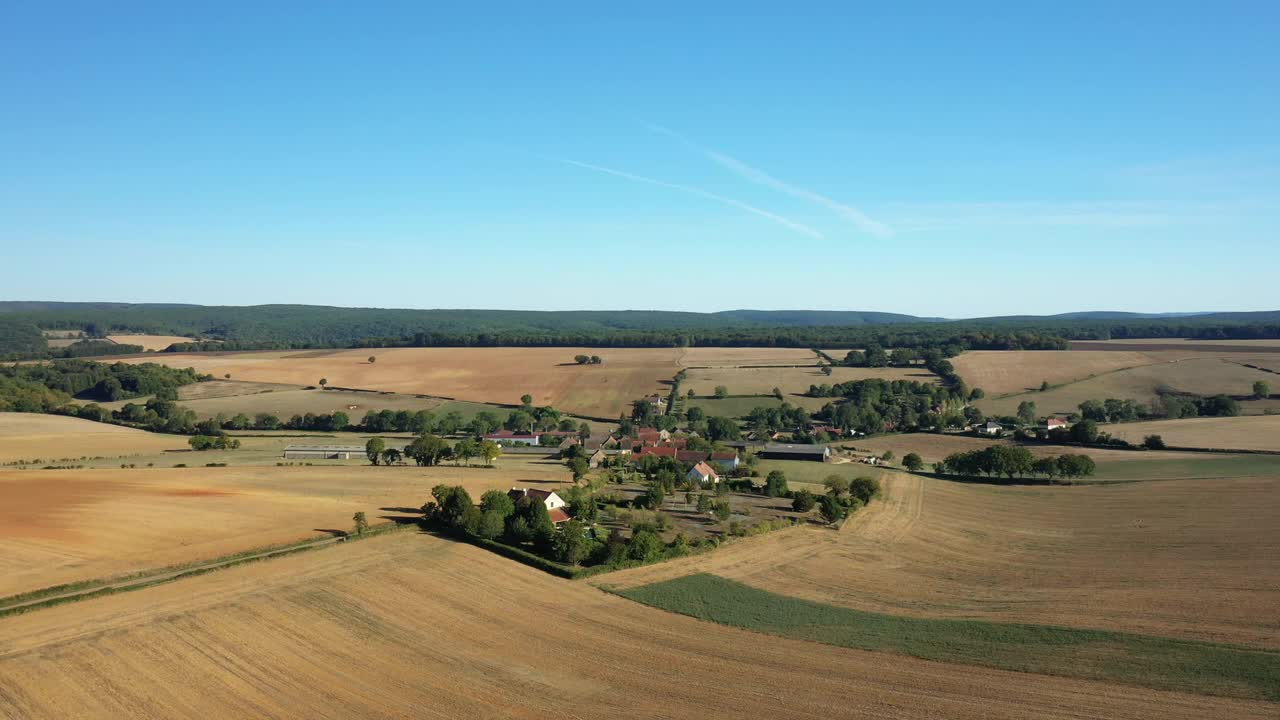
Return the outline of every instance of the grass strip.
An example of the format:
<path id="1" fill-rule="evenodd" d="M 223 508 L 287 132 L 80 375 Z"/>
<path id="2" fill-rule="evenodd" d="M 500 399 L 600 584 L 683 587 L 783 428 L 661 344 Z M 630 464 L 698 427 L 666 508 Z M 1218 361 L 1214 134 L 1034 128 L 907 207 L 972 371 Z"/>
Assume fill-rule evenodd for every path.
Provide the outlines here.
<path id="1" fill-rule="evenodd" d="M 701 573 L 628 589 L 609 591 L 652 607 L 713 622 L 779 636 L 851 648 L 892 653 L 948 663 L 976 665 L 1014 671 L 1102 681 L 1169 690 L 1280 702 L 1280 652 L 1260 649 L 1108 631 L 986 621 L 918 618 L 867 612 L 780 595 L 709 574 Z"/>

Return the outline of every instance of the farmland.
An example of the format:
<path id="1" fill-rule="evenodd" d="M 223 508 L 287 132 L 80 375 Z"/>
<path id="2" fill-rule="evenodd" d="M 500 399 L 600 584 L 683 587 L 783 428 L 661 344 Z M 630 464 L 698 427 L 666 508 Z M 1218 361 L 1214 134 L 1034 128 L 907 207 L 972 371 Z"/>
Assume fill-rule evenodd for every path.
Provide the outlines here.
<path id="1" fill-rule="evenodd" d="M 183 336 L 161 335 L 108 335 L 107 339 L 117 344 L 142 346 L 145 351 L 161 351 L 176 343 L 185 343 L 192 342 L 192 338 Z"/>
<path id="2" fill-rule="evenodd" d="M 937 377 L 923 368 L 869 368 L 833 367 L 831 376 L 825 375 L 815 367 L 775 368 L 722 368 L 689 370 L 681 389 L 690 389 L 700 396 L 711 396 L 717 386 L 724 386 L 731 395 L 768 395 L 776 387 L 786 394 L 798 394 L 806 392 L 811 385 L 832 384 L 866 379 L 911 380 L 922 382 L 936 382 Z"/>
<path id="3" fill-rule="evenodd" d="M 679 356 L 679 364 L 684 368 L 718 367 L 779 366 L 796 365 L 816 365 L 819 360 L 818 356 L 810 350 L 798 348 L 691 347 L 683 349 Z"/>
<path id="4" fill-rule="evenodd" d="M 667 613 L 525 568 L 470 546 L 421 535 L 395 535 L 235 568 L 139 591 L 8 618 L 0 626 L 0 672 L 6 679 L 0 716 L 37 719 L 58 717 L 293 716 L 414 716 L 426 709 L 443 717 L 764 717 L 1021 718 L 1272 717 L 1275 705 L 923 661 L 756 634 Z"/>
<path id="5" fill-rule="evenodd" d="M 987 396 L 976 404 L 985 412 L 991 414 L 1012 414 L 1021 401 L 1034 401 L 1040 414 L 1073 412 L 1083 400 L 1111 398 L 1130 399 L 1148 404 L 1156 397 L 1158 388 L 1203 395 L 1224 394 L 1242 396 L 1250 393 L 1254 381 L 1276 382 L 1274 372 L 1280 364 L 1276 355 L 1210 351 L 1189 343 L 1186 350 L 1154 346 L 1152 351 L 1116 350 L 1087 350 L 1010 352 L 982 351 L 965 353 L 952 359 L 957 371 L 970 387 L 981 387 Z M 1246 414 L 1264 412 L 1268 401 L 1245 401 L 1242 407 Z M 1043 381 L 1052 386 L 1044 392 L 1038 391 Z"/>
<path id="6" fill-rule="evenodd" d="M 380 349 L 194 354 L 166 354 L 130 359 L 126 362 L 159 362 L 175 367 L 191 367 L 218 378 L 315 387 L 324 378 L 330 386 L 434 396 L 481 403 L 518 404 L 522 395 L 531 394 L 535 405 L 548 405 L 577 414 L 600 417 L 615 417 L 639 396 L 664 391 L 663 381 L 669 381 L 678 369 L 679 349 L 495 348 L 396 348 Z M 602 365 L 577 365 L 572 358 L 581 353 L 600 354 L 604 361 Z"/>
<path id="7" fill-rule="evenodd" d="M 352 513 L 364 510 L 372 520 L 384 514 L 383 507 L 417 507 L 430 498 L 430 488 L 437 483 L 461 484 L 477 497 L 486 489 L 506 489 L 516 485 L 553 486 L 569 478 L 562 465 L 549 461 L 511 457 L 499 459 L 497 469 L 444 466 L 434 468 L 349 466 L 273 466 L 57 470 L 53 471 L 0 469 L 0 596 L 56 585 L 190 562 L 313 536 L 325 530 L 350 530 Z"/>
<path id="8" fill-rule="evenodd" d="M 0 464 L 19 460 L 53 462 L 86 458 L 106 458 L 114 460 L 123 457 L 161 453 L 171 449 L 186 449 L 187 437 L 155 434 L 123 427 L 69 417 L 26 413 L 0 413 Z"/>
<path id="9" fill-rule="evenodd" d="M 628 588 L 703 571 L 784 595 L 866 611 L 915 617 L 975 619 L 1087 628 L 1279 649 L 1280 631 L 1272 610 L 1280 601 L 1280 506 L 1270 501 L 1280 489 L 1280 475 L 1069 487 L 1002 487 L 964 484 L 894 473 L 888 477 L 886 498 L 855 515 L 839 533 L 802 529 L 756 538 L 704 555 L 612 574 L 597 582 Z"/>
<path id="10" fill-rule="evenodd" d="M 1244 449 L 1280 451 L 1280 414 L 1267 416 L 1195 418 L 1122 424 L 1107 426 L 1106 430 L 1114 436 L 1136 443 L 1141 443 L 1146 435 L 1159 434 L 1167 445 L 1183 447 Z"/>

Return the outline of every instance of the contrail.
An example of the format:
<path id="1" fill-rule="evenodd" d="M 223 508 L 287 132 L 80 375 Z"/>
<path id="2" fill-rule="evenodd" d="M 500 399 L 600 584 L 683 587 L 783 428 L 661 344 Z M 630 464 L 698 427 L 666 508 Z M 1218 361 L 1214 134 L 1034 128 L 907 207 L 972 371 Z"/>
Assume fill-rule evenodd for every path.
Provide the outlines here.
<path id="1" fill-rule="evenodd" d="M 690 186 L 673 183 L 589 163 L 563 158 L 549 158 L 558 162 L 615 176 L 633 181 L 667 188 L 719 202 L 768 219 L 796 231 L 817 239 L 824 239 L 823 234 L 808 226 L 768 211 L 728 197 Z"/>
<path id="2" fill-rule="evenodd" d="M 752 182 L 766 186 L 795 197 L 807 200 L 825 207 L 847 219 L 864 231 L 879 237 L 887 237 L 893 235 L 893 230 L 887 225 L 871 218 L 858 209 L 807 189 L 792 185 L 734 158 L 702 146 L 668 128 L 654 124 L 647 124 L 650 130 L 674 139 L 725 168 Z"/>

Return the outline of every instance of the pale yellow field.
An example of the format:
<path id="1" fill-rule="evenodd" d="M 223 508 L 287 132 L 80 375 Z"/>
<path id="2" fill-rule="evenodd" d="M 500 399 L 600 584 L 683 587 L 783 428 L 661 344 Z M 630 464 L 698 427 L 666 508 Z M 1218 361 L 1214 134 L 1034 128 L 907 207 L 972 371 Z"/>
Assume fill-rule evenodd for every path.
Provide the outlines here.
<path id="1" fill-rule="evenodd" d="M 1104 428 L 1113 436 L 1140 444 L 1145 436 L 1159 434 L 1167 445 L 1187 447 L 1244 449 L 1249 450 L 1280 450 L 1280 415 L 1196 418 L 1109 425 Z"/>
<path id="2" fill-rule="evenodd" d="M 1274 718 L 1275 705 L 951 665 L 770 637 L 673 615 L 524 567 L 468 545 L 417 534 L 395 534 L 309 553 L 236 567 L 179 582 L 11 617 L 0 623 L 0 717 L 39 720 L 47 718 L 431 717 L 450 718 L 866 718 L 988 720 L 1035 718 L 1044 720 Z"/>
<path id="3" fill-rule="evenodd" d="M 702 570 L 784 594 L 880 612 L 937 617 L 972 618 L 1118 630 L 1280 649 L 1280 561 L 1280 477 L 1164 481 L 1105 486 L 1049 487 L 1003 487 L 962 484 L 897 473 L 889 477 L 886 500 L 871 504 L 839 532 L 799 528 L 737 543 L 708 554 L 609 575 L 597 582 L 631 586 Z"/>
<path id="4" fill-rule="evenodd" d="M 125 362 L 158 362 L 175 367 L 191 367 L 220 379 L 229 374 L 233 380 L 315 386 L 323 378 L 332 386 L 432 395 L 478 402 L 518 404 L 523 394 L 531 394 L 536 405 L 550 405 L 564 411 L 600 417 L 615 417 L 640 396 L 665 391 L 664 381 L 669 381 L 678 369 L 679 349 L 504 348 L 398 348 L 210 354 L 160 354 Z M 600 354 L 604 364 L 584 367 L 573 362 L 575 354 Z M 376 356 L 376 363 L 368 363 L 368 356 Z"/>
<path id="5" fill-rule="evenodd" d="M 1153 403 L 1157 398 L 1157 388 L 1166 387 L 1182 392 L 1204 395 L 1220 394 L 1247 395 L 1252 392 L 1252 384 L 1259 380 L 1276 384 L 1277 375 L 1246 367 L 1240 363 L 1260 364 L 1264 359 L 1241 357 L 1226 358 L 1198 356 L 1169 360 L 1163 360 L 1086 379 L 1042 392 L 1033 392 L 997 399 L 989 396 L 976 404 L 987 414 L 1013 414 L 1021 401 L 1034 401 L 1040 414 L 1075 412 L 1082 401 L 1110 398 L 1131 399 L 1144 403 Z M 1253 409 L 1246 403 L 1243 411 L 1249 412 Z"/>
<path id="6" fill-rule="evenodd" d="M 349 530 L 354 512 L 365 511 L 372 522 L 389 513 L 379 508 L 418 507 L 430 499 L 430 488 L 439 483 L 465 485 L 476 500 L 485 489 L 508 489 L 515 485 L 554 486 L 570 478 L 565 468 L 556 461 L 502 458 L 495 469 L 446 466 L 433 468 L 349 466 L 188 468 L 45 470 L 0 469 L 0 597 L 68 582 L 101 578 L 198 560 L 314 536 L 325 530 Z"/>
<path id="7" fill-rule="evenodd" d="M 692 388 L 698 396 L 707 397 L 713 394 L 716 386 L 724 386 L 730 395 L 768 395 L 776 387 L 788 394 L 806 392 L 811 385 L 832 384 L 866 379 L 911 380 L 922 382 L 936 382 L 938 377 L 923 368 L 866 368 L 832 367 L 832 375 L 824 375 L 815 367 L 791 368 L 775 367 L 771 368 L 722 368 L 689 370 L 685 382 L 681 385 L 682 392 Z"/>
<path id="8" fill-rule="evenodd" d="M 905 454 L 915 452 L 926 462 L 937 461 L 953 453 L 979 450 L 993 445 L 1008 444 L 1008 440 L 960 435 L 925 433 L 893 434 L 836 442 L 833 447 L 855 447 L 857 455 L 875 454 L 880 455 L 887 451 L 893 452 L 895 456 L 894 462 L 899 463 Z M 1098 462 L 1139 462 L 1157 460 L 1186 460 L 1187 454 L 1168 451 L 1149 451 L 1141 452 L 1093 447 L 1064 446 L 1044 444 L 1030 444 L 1025 446 L 1035 457 L 1054 456 L 1067 453 L 1088 455 Z M 1108 431 L 1121 425 L 1108 425 L 1103 428 Z"/>
<path id="9" fill-rule="evenodd" d="M 989 398 L 1008 393 L 1016 393 L 1038 389 L 1043 381 L 1058 384 L 1124 368 L 1148 364 L 1153 362 L 1146 354 L 1138 352 L 1110 351 L 969 351 L 951 359 L 956 371 L 971 388 L 982 388 Z"/>
<path id="10" fill-rule="evenodd" d="M 142 346 L 145 351 L 161 351 L 176 343 L 183 343 L 192 342 L 193 338 L 181 336 L 144 335 L 108 335 L 107 339 L 119 344 L 125 344 Z"/>
<path id="11" fill-rule="evenodd" d="M 680 365 L 684 367 L 731 367 L 761 365 L 809 365 L 816 364 L 820 358 L 810 350 L 802 348 L 744 348 L 692 347 L 683 350 L 680 357 Z"/>
<path id="12" fill-rule="evenodd" d="M 51 462 L 101 457 L 116 458 L 147 454 L 157 454 L 169 449 L 186 449 L 188 445 L 186 437 L 148 433 L 144 431 L 69 417 L 29 413 L 0 413 L 0 462 L 10 462 L 18 460 Z"/>
<path id="13" fill-rule="evenodd" d="M 1104 341 L 1090 341 L 1082 344 L 1089 345 L 1138 345 L 1171 346 L 1176 345 L 1192 349 L 1209 345 L 1213 346 L 1238 347 L 1280 347 L 1280 339 L 1243 339 L 1237 340 L 1215 339 L 1210 340 L 1157 338 L 1144 338 L 1140 339 L 1120 339 Z"/>

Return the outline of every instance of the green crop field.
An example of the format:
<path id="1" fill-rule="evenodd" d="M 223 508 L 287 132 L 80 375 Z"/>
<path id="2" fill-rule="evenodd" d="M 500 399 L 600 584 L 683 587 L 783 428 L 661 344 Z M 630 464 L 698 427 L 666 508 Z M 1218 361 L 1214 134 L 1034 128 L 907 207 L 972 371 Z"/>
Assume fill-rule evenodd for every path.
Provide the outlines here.
<path id="1" fill-rule="evenodd" d="M 1125 633 L 1028 624 L 904 617 L 855 610 L 784 596 L 703 572 L 615 592 L 635 601 L 682 615 L 779 636 L 851 648 L 900 654 L 942 662 L 986 666 L 1009 670 L 1106 681 L 1171 690 L 1280 701 L 1280 656 L 1278 652 Z"/>

